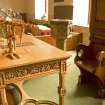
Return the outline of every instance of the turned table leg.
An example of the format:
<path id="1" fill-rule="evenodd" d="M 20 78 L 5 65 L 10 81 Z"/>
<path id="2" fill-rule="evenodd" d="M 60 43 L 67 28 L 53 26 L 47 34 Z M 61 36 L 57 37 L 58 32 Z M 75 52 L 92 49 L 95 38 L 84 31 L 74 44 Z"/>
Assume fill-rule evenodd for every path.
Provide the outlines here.
<path id="1" fill-rule="evenodd" d="M 58 89 L 59 97 L 59 105 L 64 105 L 64 97 L 66 92 L 64 83 L 65 79 L 64 76 L 65 78 L 66 66 L 66 62 L 65 61 L 61 61 L 61 66 L 59 74 L 59 85 Z"/>
<path id="2" fill-rule="evenodd" d="M 2 105 L 8 105 L 8 101 L 7 100 L 5 87 L 1 87 L 3 88 L 0 88 L 0 96 L 1 94 L 0 98 L 1 96 L 1 101 Z"/>

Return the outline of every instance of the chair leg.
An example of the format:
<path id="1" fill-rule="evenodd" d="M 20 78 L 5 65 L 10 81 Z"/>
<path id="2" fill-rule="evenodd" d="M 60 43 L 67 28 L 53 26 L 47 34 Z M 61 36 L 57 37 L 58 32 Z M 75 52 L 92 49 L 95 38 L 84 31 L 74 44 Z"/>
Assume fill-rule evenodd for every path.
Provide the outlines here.
<path id="1" fill-rule="evenodd" d="M 80 74 L 78 82 L 78 84 L 90 84 L 92 81 L 93 75 L 85 70 L 84 70 L 80 68 Z"/>
<path id="2" fill-rule="evenodd" d="M 100 98 L 105 99 L 105 84 L 102 82 L 104 81 L 102 81 L 97 77 L 95 76 L 94 80 L 95 86 L 96 86 L 98 91 L 97 94 L 98 98 Z"/>
<path id="3" fill-rule="evenodd" d="M 105 98 L 105 89 L 99 89 L 98 92 L 98 98 L 103 98 L 101 99 Z"/>

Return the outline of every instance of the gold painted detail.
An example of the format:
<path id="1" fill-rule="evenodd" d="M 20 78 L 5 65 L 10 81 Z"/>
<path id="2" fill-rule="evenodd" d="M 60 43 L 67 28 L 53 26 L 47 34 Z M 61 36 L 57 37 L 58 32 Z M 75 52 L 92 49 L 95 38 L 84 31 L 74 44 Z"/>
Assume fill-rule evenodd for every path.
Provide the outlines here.
<path id="1" fill-rule="evenodd" d="M 22 78 L 27 76 L 27 77 L 37 73 L 46 72 L 46 71 L 55 70 L 53 71 L 58 70 L 59 70 L 60 66 L 60 62 L 56 61 L 52 61 L 52 62 L 43 63 L 37 64 L 30 64 L 32 65 L 18 67 L 6 70 L 4 70 L 6 71 L 2 73 L 4 73 L 4 77 L 7 81 L 8 80 L 15 78 L 16 79 L 17 78 L 21 78 L 22 76 Z"/>
<path id="2" fill-rule="evenodd" d="M 4 78 L 3 73 L 0 73 L 0 88 L 4 87 Z"/>
<path id="3" fill-rule="evenodd" d="M 65 96 L 66 92 L 66 89 L 65 89 L 58 87 L 58 92 L 61 96 Z"/>
<path id="4" fill-rule="evenodd" d="M 66 61 L 62 61 L 61 65 L 62 65 L 61 73 L 66 73 L 66 69 L 67 71 L 66 66 Z"/>

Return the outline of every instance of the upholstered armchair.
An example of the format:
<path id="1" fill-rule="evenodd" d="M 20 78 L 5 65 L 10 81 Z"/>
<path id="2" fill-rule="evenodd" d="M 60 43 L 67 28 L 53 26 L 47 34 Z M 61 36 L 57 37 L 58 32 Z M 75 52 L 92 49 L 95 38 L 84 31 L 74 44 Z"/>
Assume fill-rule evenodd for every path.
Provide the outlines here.
<path id="1" fill-rule="evenodd" d="M 88 46 L 81 44 L 79 44 L 76 48 L 76 56 L 74 60 L 76 65 L 78 66 L 80 70 L 79 83 L 82 84 L 88 84 L 88 83 L 90 84 L 91 83 L 98 88 L 98 93 L 99 97 L 103 98 L 104 96 L 105 98 L 105 46 L 94 42 L 91 42 Z"/>

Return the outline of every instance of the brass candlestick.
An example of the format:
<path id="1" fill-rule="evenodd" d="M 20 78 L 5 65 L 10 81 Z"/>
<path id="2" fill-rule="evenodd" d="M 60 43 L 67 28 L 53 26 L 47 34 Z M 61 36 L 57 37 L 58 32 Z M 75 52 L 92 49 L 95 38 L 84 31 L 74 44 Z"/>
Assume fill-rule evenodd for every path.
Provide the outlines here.
<path id="1" fill-rule="evenodd" d="M 7 33 L 7 42 L 8 50 L 5 50 L 3 54 L 4 55 L 12 59 L 16 58 L 14 57 L 19 58 L 18 54 L 17 56 L 15 49 L 16 45 L 15 41 L 16 43 L 16 37 L 14 33 L 14 27 L 11 22 L 6 22 L 5 25 L 6 23 Z"/>
<path id="2" fill-rule="evenodd" d="M 16 52 L 16 40 L 15 27 L 16 26 L 18 25 L 21 26 L 22 30 L 20 37 L 20 45 L 21 43 L 23 31 L 24 29 L 23 24 L 18 23 L 14 22 L 16 23 L 10 22 L 5 22 L 7 30 L 7 42 L 8 50 L 5 50 L 3 54 L 5 56 L 9 57 L 10 59 L 21 58 L 19 56 Z"/>

